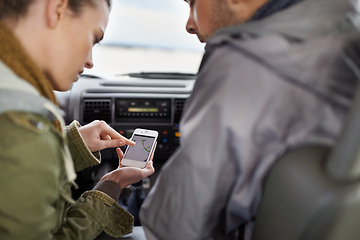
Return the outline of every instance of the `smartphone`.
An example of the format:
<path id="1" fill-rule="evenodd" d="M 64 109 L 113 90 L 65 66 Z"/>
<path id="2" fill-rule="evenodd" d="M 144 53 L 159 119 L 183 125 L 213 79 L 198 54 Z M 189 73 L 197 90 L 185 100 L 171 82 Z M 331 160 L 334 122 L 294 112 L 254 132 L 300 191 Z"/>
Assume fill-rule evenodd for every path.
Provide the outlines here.
<path id="1" fill-rule="evenodd" d="M 138 128 L 134 130 L 131 140 L 137 144 L 133 146 L 128 146 L 125 151 L 123 160 L 122 161 L 122 165 L 127 166 L 135 167 L 144 168 L 149 160 L 154 150 L 158 136 L 158 132 L 154 130 L 150 130 Z"/>

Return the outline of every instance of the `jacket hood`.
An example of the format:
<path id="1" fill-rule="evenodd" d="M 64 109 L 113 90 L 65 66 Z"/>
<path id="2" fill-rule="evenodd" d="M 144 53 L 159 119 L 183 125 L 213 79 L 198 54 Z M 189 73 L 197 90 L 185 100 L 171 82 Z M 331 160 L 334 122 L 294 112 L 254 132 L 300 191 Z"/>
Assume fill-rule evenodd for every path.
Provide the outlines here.
<path id="1" fill-rule="evenodd" d="M 352 88 L 357 85 L 357 81 L 360 77 L 360 35 L 359 31 L 360 27 L 360 1 L 340 0 L 307 0 L 263 20 L 244 24 L 220 30 L 207 43 L 205 55 L 200 68 L 204 65 L 212 54 L 213 50 L 225 45 L 251 58 L 258 63 L 270 69 L 284 79 L 305 89 L 312 92 L 319 97 L 331 100 L 336 104 L 347 105 L 352 96 Z"/>
<path id="2" fill-rule="evenodd" d="M 258 21 L 249 22 L 245 24 L 241 24 L 220 30 L 209 40 L 210 45 L 221 41 L 221 37 L 224 33 L 239 37 L 239 36 L 246 37 L 278 34 L 294 40 L 298 40 L 299 41 L 331 34 L 335 34 L 340 32 L 352 30 L 358 31 L 360 27 L 360 1 L 356 0 L 306 0 L 285 10 Z"/>

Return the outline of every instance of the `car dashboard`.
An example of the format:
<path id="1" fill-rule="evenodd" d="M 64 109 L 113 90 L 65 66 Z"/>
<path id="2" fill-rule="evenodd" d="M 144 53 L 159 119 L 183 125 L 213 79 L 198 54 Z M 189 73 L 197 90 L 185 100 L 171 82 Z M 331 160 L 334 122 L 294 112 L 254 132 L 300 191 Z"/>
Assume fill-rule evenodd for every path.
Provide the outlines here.
<path id="1" fill-rule="evenodd" d="M 67 124 L 74 120 L 79 121 L 82 126 L 95 120 L 103 120 L 120 133 L 126 137 L 130 138 L 135 128 L 142 128 L 156 130 L 160 133 L 155 154 L 156 161 L 165 162 L 178 146 L 180 141 L 179 124 L 180 119 L 186 100 L 190 95 L 195 81 L 195 74 L 168 73 L 136 73 L 117 76 L 112 79 L 90 75 L 82 75 L 77 82 L 75 82 L 70 90 L 66 92 L 56 92 L 60 107 L 65 112 L 65 120 Z M 102 151 L 102 160 L 104 161 L 116 159 L 116 152 L 110 149 Z"/>

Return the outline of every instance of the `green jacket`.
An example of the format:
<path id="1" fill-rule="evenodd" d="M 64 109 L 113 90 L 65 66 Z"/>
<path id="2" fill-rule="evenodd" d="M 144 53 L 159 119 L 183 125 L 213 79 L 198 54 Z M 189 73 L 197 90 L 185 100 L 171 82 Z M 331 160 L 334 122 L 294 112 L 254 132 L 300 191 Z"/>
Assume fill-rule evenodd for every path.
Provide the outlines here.
<path id="1" fill-rule="evenodd" d="M 0 187 L 0 239 L 13 240 L 33 239 L 37 240 L 60 239 L 93 239 L 103 231 L 114 237 L 118 237 L 132 231 L 133 217 L 119 206 L 115 200 L 103 192 L 97 190 L 87 191 L 75 202 L 71 196 L 71 187 L 75 185 L 75 172 L 100 163 L 100 153 L 91 153 L 84 143 L 77 129 L 80 125 L 75 121 L 67 127 L 63 127 L 63 134 L 56 130 L 51 121 L 58 119 L 63 124 L 59 109 L 53 104 L 40 96 L 38 92 L 28 83 L 20 79 L 4 65 L 0 61 Z"/>

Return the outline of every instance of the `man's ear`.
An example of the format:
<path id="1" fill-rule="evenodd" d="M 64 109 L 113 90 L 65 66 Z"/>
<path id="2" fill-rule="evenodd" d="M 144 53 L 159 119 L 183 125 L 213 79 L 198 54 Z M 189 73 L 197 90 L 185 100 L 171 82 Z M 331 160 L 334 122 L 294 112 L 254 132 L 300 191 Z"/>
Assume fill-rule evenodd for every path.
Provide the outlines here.
<path id="1" fill-rule="evenodd" d="M 229 6 L 235 4 L 235 5 L 238 4 L 247 4 L 245 3 L 249 2 L 249 0 L 226 0 Z"/>
<path id="2" fill-rule="evenodd" d="M 48 27 L 53 28 L 54 28 L 58 25 L 59 21 L 63 19 L 67 10 L 68 4 L 68 0 L 48 0 L 47 2 L 46 11 L 46 15 L 47 23 Z"/>
<path id="3" fill-rule="evenodd" d="M 243 9 L 244 7 L 247 8 L 249 3 L 250 5 L 252 1 L 256 1 L 254 0 L 224 0 L 226 1 L 229 8 L 230 9 L 233 11 L 237 12 L 239 9 Z"/>
<path id="4" fill-rule="evenodd" d="M 242 22 L 244 22 L 250 19 L 256 11 L 264 5 L 271 0 L 226 0 L 229 8 L 232 11 L 237 15 Z"/>

